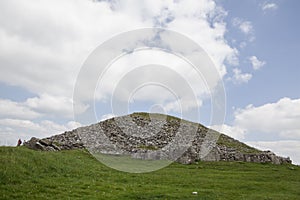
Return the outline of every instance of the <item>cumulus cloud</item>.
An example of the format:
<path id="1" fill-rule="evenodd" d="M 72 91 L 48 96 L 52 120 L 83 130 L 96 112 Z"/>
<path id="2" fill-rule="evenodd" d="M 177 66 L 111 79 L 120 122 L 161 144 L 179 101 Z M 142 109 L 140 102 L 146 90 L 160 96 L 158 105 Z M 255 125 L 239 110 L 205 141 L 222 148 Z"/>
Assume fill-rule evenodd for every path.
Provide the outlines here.
<path id="1" fill-rule="evenodd" d="M 265 61 L 261 61 L 255 56 L 251 56 L 249 59 L 249 60 L 251 63 L 254 70 L 257 70 L 264 66 L 266 63 Z"/>
<path id="2" fill-rule="evenodd" d="M 34 119 L 32 126 L 48 127 L 45 124 L 41 125 L 41 117 L 45 119 L 53 117 L 62 118 L 66 121 L 72 119 L 73 89 L 81 66 L 89 54 L 100 44 L 116 34 L 139 28 L 150 27 L 164 27 L 181 33 L 195 41 L 208 53 L 222 78 L 227 72 L 227 67 L 224 63 L 238 65 L 238 50 L 229 45 L 224 36 L 227 30 L 224 18 L 227 13 L 212 0 L 170 1 L 162 1 L 156 2 L 149 0 L 142 1 L 134 0 L 122 1 L 56 0 L 51 1 L 43 0 L 36 2 L 26 2 L 19 0 L 2 0 L 0 4 L 0 70 L 0 81 L 6 84 L 24 88 L 36 97 L 29 98 L 23 102 L 14 102 L 10 100 L 2 100 L 0 111 L 2 120 L 3 130 L 14 127 L 11 121 L 5 119 L 17 120 L 18 123 Z M 185 109 L 193 109 L 196 103 L 201 102 L 208 90 L 200 89 L 206 87 L 203 83 L 199 83 L 198 79 L 188 68 L 179 67 L 181 63 L 172 59 L 168 59 L 167 65 L 171 65 L 175 71 L 182 75 L 185 79 L 190 81 L 191 87 L 196 93 L 197 100 L 183 99 L 186 104 Z M 170 101 L 170 95 L 151 95 L 152 100 L 166 106 L 171 110 L 179 109 L 174 106 L 177 101 Z M 103 91 L 95 94 L 95 99 L 104 101 L 113 85 L 110 84 L 112 79 L 108 80 Z M 148 58 L 142 57 L 147 61 L 161 63 L 167 57 L 161 56 L 151 57 L 155 54 L 148 53 Z M 152 88 L 148 88 L 145 92 L 134 97 L 138 100 L 149 99 L 149 94 L 153 94 Z M 125 72 L 116 67 L 112 75 L 118 76 Z M 241 25 L 243 31 L 251 31 L 247 25 Z M 82 104 L 82 113 L 87 109 L 88 105 Z M 124 63 L 131 64 L 130 55 Z M 217 80 L 208 77 L 216 86 Z M 163 77 L 163 73 L 155 75 Z M 171 79 L 175 84 L 177 79 Z M 136 64 L 142 64 L 138 60 Z M 10 113 L 9 109 L 15 111 Z M 48 132 L 52 132 L 50 127 Z"/>
<path id="3" fill-rule="evenodd" d="M 299 123 L 300 119 L 300 99 L 283 98 L 274 103 L 270 103 L 259 106 L 249 105 L 242 109 L 237 109 L 234 115 L 234 122 L 232 126 L 226 125 L 214 127 L 228 135 L 240 140 L 247 144 L 263 150 L 270 150 L 279 155 L 284 156 L 289 156 L 295 164 L 300 164 L 300 127 Z M 259 133 L 262 137 L 254 139 L 250 135 Z M 270 137 L 264 137 L 264 134 Z"/>
<path id="4" fill-rule="evenodd" d="M 224 38 L 226 30 L 226 25 L 223 20 L 226 13 L 211 0 L 191 1 L 163 1 L 159 2 L 147 1 L 99 1 L 72 1 L 68 0 L 62 1 L 54 0 L 50 2 L 44 0 L 37 2 L 26 3 L 22 1 L 14 0 L 10 1 L 1 1 L 1 11 L 0 17 L 1 63 L 1 71 L 0 80 L 6 83 L 24 87 L 31 92 L 38 94 L 40 101 L 45 101 L 44 94 L 55 97 L 62 97 L 57 99 L 62 105 L 72 97 L 73 88 L 80 66 L 88 55 L 97 45 L 118 33 L 138 28 L 158 26 L 168 28 L 182 33 L 199 43 L 212 58 L 222 77 L 226 74 L 225 59 L 230 63 L 236 62 L 237 50 L 229 46 Z M 45 107 L 42 103 L 36 104 Z"/>
<path id="5" fill-rule="evenodd" d="M 252 22 L 245 20 L 244 20 L 240 18 L 234 18 L 232 22 L 233 26 L 238 27 L 240 31 L 244 33 L 245 34 L 249 34 L 253 33 L 254 29 L 253 28 Z"/>
<path id="6" fill-rule="evenodd" d="M 261 5 L 261 9 L 264 11 L 273 10 L 277 10 L 278 9 L 278 5 L 274 3 L 268 3 L 266 2 Z"/>
<path id="7" fill-rule="evenodd" d="M 243 48 L 248 44 L 246 43 L 253 42 L 255 40 L 254 29 L 253 25 L 251 21 L 246 20 L 237 17 L 232 20 L 232 25 L 238 29 L 245 37 L 245 41 L 241 42 L 239 46 L 241 47 L 239 48 Z"/>
<path id="8" fill-rule="evenodd" d="M 0 117 L 3 118 L 8 117 L 12 117 L 22 119 L 34 119 L 42 116 L 43 115 L 37 112 L 36 112 L 28 107 L 23 103 L 20 103 L 16 102 L 6 99 L 0 99 Z"/>
<path id="9" fill-rule="evenodd" d="M 99 82 L 96 92 L 96 99 L 99 100 L 112 98 L 131 103 L 144 101 L 162 105 L 167 112 L 172 111 L 179 113 L 188 111 L 201 106 L 202 104 L 201 96 L 203 96 L 210 93 L 206 80 L 191 66 L 183 60 L 176 56 L 171 54 L 164 53 L 157 51 L 145 52 L 139 51 L 121 59 L 111 65 Z M 211 85 L 218 83 L 217 80 L 211 81 L 210 90 L 215 87 Z M 214 76 L 208 79 L 213 80 Z M 154 63 L 151 65 L 146 65 L 149 63 Z M 130 66 L 126 68 L 122 66 Z M 113 94 L 113 98 L 109 96 Z"/>
<path id="10" fill-rule="evenodd" d="M 269 103 L 261 106 L 257 106 L 249 105 L 243 109 L 238 109 L 235 113 L 235 124 L 245 129 L 250 132 L 259 132 L 273 134 L 278 134 L 284 139 L 296 139 L 300 140 L 300 123 L 299 125 L 300 117 L 300 99 L 283 98 L 278 101 L 274 103 Z"/>
<path id="11" fill-rule="evenodd" d="M 203 102 L 199 100 L 193 100 L 195 101 L 188 99 L 181 99 L 179 100 L 170 102 L 163 105 L 164 110 L 169 113 L 170 112 L 175 112 L 179 113 L 186 112 L 190 111 L 192 109 L 196 109 L 200 107 L 201 107 Z"/>
<path id="12" fill-rule="evenodd" d="M 114 13 L 111 9 L 109 3 L 104 2 L 82 1 L 43 1 L 27 3 L 20 1 L 14 0 L 12 1 L 1 1 L 0 27 L 1 55 L 1 73 L 0 77 L 1 81 L 18 86 L 18 84 L 34 93 L 40 94 L 47 93 L 52 95 L 72 97 L 73 85 L 81 65 L 87 56 L 97 45 L 110 37 L 110 36 L 119 32 L 136 28 L 141 24 L 136 21 L 133 16 L 129 18 L 125 13 Z M 143 24 L 147 26 L 147 21 Z"/>
<path id="13" fill-rule="evenodd" d="M 18 102 L 7 99 L 0 99 L 0 118 L 12 117 L 18 119 L 37 119 L 43 117 L 56 117 L 69 119 L 73 119 L 73 100 L 62 96 L 51 96 L 47 94 L 43 94 L 38 97 L 29 98 L 23 102 Z M 78 110 L 81 114 L 89 107 L 86 105 L 80 105 L 80 109 Z"/>
<path id="14" fill-rule="evenodd" d="M 28 120 L 6 118 L 4 119 L 0 119 L 0 145 L 15 145 L 16 142 L 19 137 L 23 140 L 27 140 L 33 137 L 43 138 L 56 134 L 64 133 L 63 132 L 68 130 L 72 130 L 80 126 L 81 126 L 81 124 L 77 122 L 73 121 L 69 121 L 64 125 L 58 124 L 52 121 L 46 120 L 42 120 L 42 121 L 38 123 Z"/>
<path id="15" fill-rule="evenodd" d="M 115 117 L 115 115 L 111 113 L 103 115 L 102 114 L 100 121 L 104 121 L 111 118 Z"/>
<path id="16" fill-rule="evenodd" d="M 239 25 L 240 30 L 244 33 L 247 34 L 251 32 L 252 30 L 253 32 L 253 27 L 251 22 L 249 21 L 243 21 L 245 22 L 241 22 Z"/>
<path id="17" fill-rule="evenodd" d="M 237 126 L 232 126 L 225 124 L 221 125 L 214 125 L 210 127 L 211 129 L 218 130 L 218 131 L 231 137 L 238 140 L 244 140 L 245 138 L 246 130 Z"/>
<path id="18" fill-rule="evenodd" d="M 251 134 L 259 133 L 268 135 L 274 140 L 269 142 L 270 138 L 265 141 L 252 141 L 247 143 L 255 146 L 262 149 L 270 149 L 276 153 L 283 156 L 290 156 L 295 163 L 300 164 L 300 153 L 300 123 L 299 125 L 300 117 L 300 99 L 283 98 L 278 101 L 274 103 L 270 103 L 259 106 L 248 105 L 247 107 L 242 109 L 238 109 L 235 114 L 234 126 L 245 130 L 245 140 L 250 137 Z"/>
<path id="19" fill-rule="evenodd" d="M 22 1 L 14 0 L 10 1 L 1 1 L 1 18 L 0 22 L 1 58 L 1 71 L 0 80 L 15 85 L 21 85 L 30 91 L 39 94 L 46 93 L 71 97 L 73 85 L 81 65 L 89 53 L 99 44 L 117 33 L 143 27 L 151 27 L 157 25 L 154 19 L 161 17 L 165 27 L 181 32 L 189 36 L 205 48 L 214 59 L 219 69 L 224 71 L 223 63 L 226 58 L 232 56 L 235 52 L 226 42 L 223 37 L 226 30 L 225 24 L 220 20 L 214 20 L 208 19 L 207 15 L 221 15 L 213 1 L 209 0 L 182 2 L 184 1 L 175 2 L 167 1 L 158 2 L 146 1 L 118 1 L 114 2 L 74 1 L 67 0 L 63 1 L 54 0 L 50 2 L 44 0 L 37 2 L 26 3 Z M 213 28 L 208 22 L 213 23 Z"/>
<path id="20" fill-rule="evenodd" d="M 232 79 L 231 80 L 235 83 L 237 84 L 246 83 L 252 78 L 252 74 L 246 73 L 242 73 L 242 71 L 240 69 L 236 68 L 234 68 L 233 71 L 234 74 Z"/>
<path id="21" fill-rule="evenodd" d="M 40 113 L 43 113 L 49 115 L 54 115 L 52 116 L 58 115 L 65 118 L 72 118 L 73 116 L 73 99 L 62 96 L 52 96 L 48 94 L 42 94 L 38 97 L 28 98 L 24 104 L 25 105 L 34 110 Z M 80 111 L 83 112 L 89 107 L 85 105 L 82 105 Z"/>

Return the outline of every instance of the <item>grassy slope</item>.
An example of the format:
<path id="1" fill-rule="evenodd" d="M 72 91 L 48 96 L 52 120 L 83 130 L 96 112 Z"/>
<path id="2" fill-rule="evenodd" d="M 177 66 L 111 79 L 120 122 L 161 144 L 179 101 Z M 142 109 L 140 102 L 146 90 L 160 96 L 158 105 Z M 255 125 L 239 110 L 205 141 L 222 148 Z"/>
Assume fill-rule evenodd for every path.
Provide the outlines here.
<path id="1" fill-rule="evenodd" d="M 226 146 L 230 148 L 233 148 L 239 151 L 239 152 L 247 154 L 248 153 L 258 153 L 262 152 L 262 151 L 249 146 L 244 143 L 243 143 L 228 136 L 223 134 L 222 133 L 218 139 L 217 144 Z"/>
<path id="2" fill-rule="evenodd" d="M 89 153 L 79 150 L 56 152 L 40 152 L 27 149 L 23 147 L 0 147 L 0 199 L 300 199 L 300 167 L 289 165 L 282 165 L 280 166 L 269 164 L 241 163 L 237 162 L 233 163 L 227 162 L 201 162 L 197 164 L 189 165 L 182 165 L 175 163 L 165 168 L 155 172 L 143 174 L 135 174 L 120 172 L 109 168 L 103 165 L 92 157 Z M 192 191 L 197 191 L 198 195 L 192 195 Z"/>

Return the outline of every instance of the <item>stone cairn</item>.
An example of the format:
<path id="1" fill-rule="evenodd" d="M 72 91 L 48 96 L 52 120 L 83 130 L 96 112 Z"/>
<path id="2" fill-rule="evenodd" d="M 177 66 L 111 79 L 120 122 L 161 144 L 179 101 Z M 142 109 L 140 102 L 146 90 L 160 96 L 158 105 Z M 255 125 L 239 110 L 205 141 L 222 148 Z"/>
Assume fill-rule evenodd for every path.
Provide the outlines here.
<path id="1" fill-rule="evenodd" d="M 56 151 L 87 148 L 92 153 L 100 153 L 116 155 L 129 155 L 134 158 L 141 159 L 168 159 L 172 160 L 176 159 L 178 163 L 188 164 L 200 161 L 235 161 L 278 164 L 291 163 L 291 159 L 278 156 L 270 151 L 261 151 L 215 131 L 207 128 L 203 125 L 190 122 L 166 115 L 142 113 L 133 113 L 133 114 L 121 117 L 112 118 L 89 126 L 82 127 L 43 139 L 33 138 L 23 144 L 29 148 L 44 151 Z M 172 151 L 182 148 L 182 151 L 175 151 L 181 155 L 172 157 Z M 192 138 L 190 142 L 185 141 L 186 138 Z M 174 146 L 168 147 L 169 143 Z M 182 144 L 186 145 L 183 149 Z"/>

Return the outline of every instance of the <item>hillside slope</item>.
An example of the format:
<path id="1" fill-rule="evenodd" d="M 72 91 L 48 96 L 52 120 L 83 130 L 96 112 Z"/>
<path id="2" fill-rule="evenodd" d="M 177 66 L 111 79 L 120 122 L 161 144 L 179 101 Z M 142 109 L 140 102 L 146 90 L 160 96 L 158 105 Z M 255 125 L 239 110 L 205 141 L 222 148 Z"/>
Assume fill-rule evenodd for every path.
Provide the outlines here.
<path id="1" fill-rule="evenodd" d="M 120 172 L 107 167 L 99 162 L 85 150 L 74 150 L 50 152 L 36 151 L 23 147 L 0 147 L 0 199 L 113 199 L 152 199 L 271 199 L 299 199 L 300 195 L 300 167 L 288 164 L 282 165 L 263 164 L 259 163 L 231 162 L 200 162 L 189 165 L 185 165 L 174 163 L 163 169 L 151 173 L 137 174 Z M 191 193 L 195 191 L 199 193 L 196 196 Z"/>
<path id="2" fill-rule="evenodd" d="M 134 113 L 126 116 L 112 118 L 89 126 L 81 127 L 69 132 L 43 139 L 33 138 L 24 145 L 30 148 L 51 151 L 69 149 L 86 148 L 92 153 L 99 153 L 113 155 L 125 155 L 140 159 L 165 160 L 171 160 L 186 164 L 193 163 L 200 160 L 205 161 L 233 161 L 256 162 L 264 163 L 268 162 L 276 164 L 291 163 L 290 159 L 277 156 L 273 153 L 269 151 L 261 151 L 218 132 L 207 128 L 203 125 L 191 122 L 174 117 L 160 114 L 138 113 Z"/>

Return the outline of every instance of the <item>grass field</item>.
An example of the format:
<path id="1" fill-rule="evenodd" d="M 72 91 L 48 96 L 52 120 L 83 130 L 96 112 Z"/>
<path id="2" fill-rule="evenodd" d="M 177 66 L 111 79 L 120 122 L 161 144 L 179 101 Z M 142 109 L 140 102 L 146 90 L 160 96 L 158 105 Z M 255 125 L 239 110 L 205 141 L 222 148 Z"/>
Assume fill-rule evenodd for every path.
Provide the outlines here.
<path id="1" fill-rule="evenodd" d="M 300 167 L 292 165 L 280 165 L 233 162 L 200 162 L 196 164 L 189 165 L 185 165 L 174 163 L 165 168 L 154 172 L 141 174 L 128 173 L 117 171 L 107 167 L 99 162 L 87 152 L 82 150 L 78 150 L 55 152 L 41 152 L 28 149 L 24 147 L 0 147 L 0 199 L 119 199 L 214 199 L 300 199 Z M 191 193 L 195 191 L 199 193 L 196 196 Z"/>

